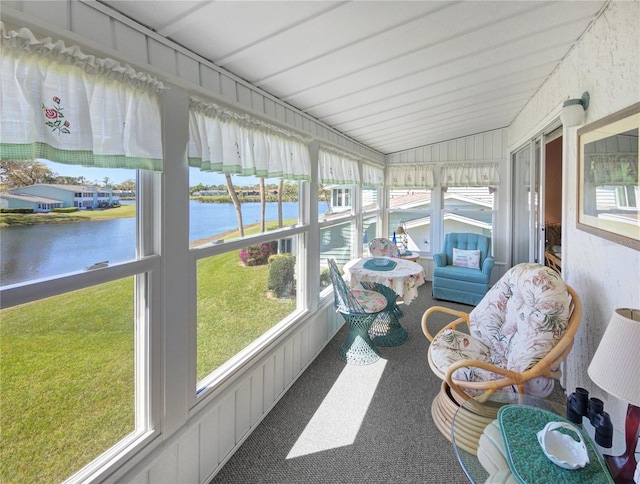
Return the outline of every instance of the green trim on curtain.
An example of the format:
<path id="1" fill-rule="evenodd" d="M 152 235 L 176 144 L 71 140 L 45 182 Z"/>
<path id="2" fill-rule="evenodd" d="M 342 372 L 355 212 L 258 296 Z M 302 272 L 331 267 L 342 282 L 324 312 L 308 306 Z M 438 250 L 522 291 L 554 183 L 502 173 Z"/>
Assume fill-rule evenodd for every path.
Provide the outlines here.
<path id="1" fill-rule="evenodd" d="M 163 160 L 149 157 L 130 157 L 123 155 L 114 155 L 96 154 L 86 150 L 62 150 L 40 142 L 25 144 L 0 143 L 0 160 L 33 160 L 37 158 L 45 159 L 65 164 L 78 165 L 85 167 L 112 168 L 141 169 L 156 171 L 163 171 Z"/>

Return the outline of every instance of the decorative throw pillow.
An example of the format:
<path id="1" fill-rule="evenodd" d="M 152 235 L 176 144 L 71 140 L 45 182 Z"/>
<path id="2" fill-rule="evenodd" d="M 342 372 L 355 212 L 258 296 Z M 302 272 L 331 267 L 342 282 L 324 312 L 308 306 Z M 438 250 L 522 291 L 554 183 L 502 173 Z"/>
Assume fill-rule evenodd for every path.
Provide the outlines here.
<path id="1" fill-rule="evenodd" d="M 453 264 L 454 266 L 470 268 L 479 269 L 480 250 L 462 250 L 453 248 Z"/>

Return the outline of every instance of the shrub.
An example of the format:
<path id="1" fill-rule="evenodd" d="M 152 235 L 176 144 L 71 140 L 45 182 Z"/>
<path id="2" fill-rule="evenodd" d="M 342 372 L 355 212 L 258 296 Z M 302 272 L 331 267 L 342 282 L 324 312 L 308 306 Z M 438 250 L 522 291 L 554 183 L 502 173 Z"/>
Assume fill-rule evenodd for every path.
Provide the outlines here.
<path id="1" fill-rule="evenodd" d="M 78 208 L 76 207 L 63 207 L 61 208 L 54 208 L 53 207 L 52 212 L 63 213 L 69 213 L 78 211 Z"/>
<path id="2" fill-rule="evenodd" d="M 273 253 L 277 252 L 277 242 L 273 242 L 269 243 L 262 243 L 256 246 L 250 246 L 239 251 L 239 256 L 245 265 L 250 266 L 263 265 L 267 264 L 269 258 Z"/>
<path id="3" fill-rule="evenodd" d="M 34 213 L 34 209 L 32 208 L 0 208 L 0 213 L 19 213 L 25 214 L 30 213 Z"/>
<path id="4" fill-rule="evenodd" d="M 281 254 L 272 255 L 269 259 L 268 288 L 276 297 L 281 298 L 289 297 L 295 294 L 295 267 L 296 257 L 292 254 L 285 253 Z"/>
<path id="5" fill-rule="evenodd" d="M 321 269 L 320 278 L 320 288 L 321 290 L 331 285 L 332 284 L 330 272 L 331 271 L 327 268 L 323 268 L 325 269 Z"/>

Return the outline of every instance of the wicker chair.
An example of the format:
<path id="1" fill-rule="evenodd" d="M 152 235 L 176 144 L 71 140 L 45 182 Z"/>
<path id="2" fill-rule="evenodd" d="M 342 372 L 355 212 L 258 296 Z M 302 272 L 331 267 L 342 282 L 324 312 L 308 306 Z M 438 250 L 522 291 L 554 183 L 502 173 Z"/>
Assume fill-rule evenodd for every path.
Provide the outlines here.
<path id="1" fill-rule="evenodd" d="M 480 404 L 493 392 L 504 391 L 523 393 L 544 397 L 551 393 L 555 379 L 560 377 L 559 366 L 570 352 L 581 318 L 581 301 L 573 289 L 565 283 L 557 272 L 540 264 L 526 263 L 514 266 L 490 289 L 480 303 L 469 313 L 438 306 L 431 307 L 422 315 L 422 330 L 429 341 L 428 362 L 433 372 L 444 381 L 441 391 L 433 402 L 432 413 L 434 420 L 444 435 L 450 438 L 450 419 L 454 407 L 472 398 Z M 430 317 L 437 312 L 457 317 L 433 336 L 428 329 Z M 465 322 L 466 333 L 457 329 Z"/>
<path id="2" fill-rule="evenodd" d="M 371 256 L 376 257 L 385 256 L 395 258 L 400 258 L 400 252 L 396 244 L 389 240 L 385 238 L 374 238 L 369 244 L 369 251 Z"/>
<path id="3" fill-rule="evenodd" d="M 385 296 L 377 292 L 363 289 L 349 289 L 341 275 L 334 259 L 327 259 L 334 291 L 334 304 L 337 310 L 344 318 L 349 328 L 349 332 L 345 340 L 339 349 L 340 358 L 351 364 L 364 365 L 376 362 L 380 357 L 379 352 L 370 339 L 369 330 L 376 317 L 387 308 L 389 304 Z"/>

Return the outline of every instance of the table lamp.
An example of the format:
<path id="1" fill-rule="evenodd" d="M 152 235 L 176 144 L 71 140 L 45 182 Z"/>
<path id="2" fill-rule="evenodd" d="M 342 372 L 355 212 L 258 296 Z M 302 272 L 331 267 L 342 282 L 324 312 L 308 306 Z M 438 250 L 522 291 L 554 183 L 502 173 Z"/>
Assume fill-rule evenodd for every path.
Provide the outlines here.
<path id="1" fill-rule="evenodd" d="M 619 308 L 615 310 L 600 342 L 588 369 L 588 374 L 592 381 L 605 391 L 617 398 L 629 403 L 625 425 L 625 436 L 626 450 L 621 456 L 604 456 L 610 472 L 616 483 L 634 483 L 633 477 L 637 464 L 634 456 L 638 440 L 640 425 L 640 309 Z"/>
<path id="2" fill-rule="evenodd" d="M 408 251 L 407 235 L 404 221 L 400 221 L 399 225 L 396 230 L 396 232 L 398 235 L 400 244 L 402 244 L 402 251 Z M 400 249 L 400 245 L 398 245 L 399 247 Z"/>

